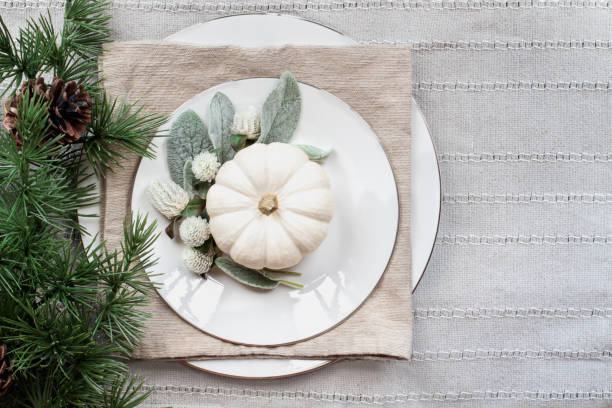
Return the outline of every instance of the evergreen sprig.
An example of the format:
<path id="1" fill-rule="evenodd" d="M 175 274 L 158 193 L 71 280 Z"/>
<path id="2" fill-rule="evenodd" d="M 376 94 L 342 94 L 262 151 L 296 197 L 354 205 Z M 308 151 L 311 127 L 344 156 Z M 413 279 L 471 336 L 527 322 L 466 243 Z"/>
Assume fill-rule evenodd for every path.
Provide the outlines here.
<path id="1" fill-rule="evenodd" d="M 92 172 L 99 177 L 116 167 L 126 152 L 148 157 L 153 155 L 150 139 L 165 120 L 162 116 L 146 114 L 142 106 L 121 101 L 109 96 L 101 89 L 97 73 L 97 60 L 110 36 L 108 2 L 96 0 L 67 0 L 62 29 L 55 28 L 48 13 L 31 20 L 13 38 L 0 15 L 0 82 L 7 80 L 10 85 L 7 91 L 14 94 L 23 80 L 36 78 L 44 73 L 83 84 L 93 100 L 92 119 L 81 138 L 71 145 L 58 144 L 64 135 L 49 137 L 49 104 L 44 98 L 31 96 L 26 90 L 17 107 L 16 131 L 23 143 L 18 148 L 13 134 L 0 128 L 0 342 L 8 345 L 13 384 L 7 395 L 0 399 L 0 405 L 10 407 L 91 407 L 132 408 L 143 402 L 150 393 L 140 391 L 143 383 L 129 376 L 125 361 L 142 340 L 144 323 L 148 315 L 141 309 L 149 300 L 153 287 L 145 272 L 155 264 L 152 246 L 156 238 L 156 226 L 141 215 L 125 219 L 123 240 L 118 249 L 109 249 L 105 244 L 75 245 L 81 229 L 77 221 L 77 211 L 96 201 L 95 184 L 86 182 Z"/>
<path id="2" fill-rule="evenodd" d="M 111 99 L 104 91 L 94 97 L 92 112 L 92 120 L 88 127 L 89 136 L 84 139 L 83 151 L 95 172 L 98 176 L 103 176 L 105 171 L 113 171 L 114 167 L 120 164 L 120 159 L 124 158 L 123 152 L 129 152 L 144 157 L 154 157 L 153 150 L 154 146 L 151 142 L 151 138 L 156 135 L 160 126 L 166 121 L 165 117 L 155 114 L 143 114 L 143 107 L 124 101 L 119 101 L 115 98 Z"/>
<path id="3" fill-rule="evenodd" d="M 144 386 L 144 381 L 140 381 L 133 377 L 129 377 L 117 377 L 112 386 L 108 389 L 104 396 L 104 406 L 108 408 L 134 408 L 143 403 L 153 391 L 148 391 L 144 393 L 138 391 Z"/>
<path id="4" fill-rule="evenodd" d="M 97 58 L 103 53 L 103 45 L 109 41 L 110 33 L 109 23 L 111 16 L 105 12 L 109 6 L 109 1 L 91 0 L 68 0 L 66 4 L 62 29 L 58 32 L 54 27 L 49 12 L 41 14 L 37 19 L 29 19 L 25 27 L 20 28 L 16 40 L 12 36 L 0 16 L 0 81 L 11 79 L 9 89 L 20 84 L 23 79 L 32 79 L 47 71 L 66 81 L 76 80 L 91 89 L 97 89 Z"/>

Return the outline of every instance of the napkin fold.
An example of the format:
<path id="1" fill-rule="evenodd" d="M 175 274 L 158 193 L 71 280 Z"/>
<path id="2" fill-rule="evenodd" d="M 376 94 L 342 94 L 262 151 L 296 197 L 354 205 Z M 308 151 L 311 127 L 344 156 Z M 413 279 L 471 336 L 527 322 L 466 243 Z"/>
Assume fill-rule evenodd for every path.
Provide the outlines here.
<path id="1" fill-rule="evenodd" d="M 385 273 L 375 290 L 361 306 L 340 325 L 316 337 L 290 345 L 270 347 L 237 345 L 220 340 L 204 333 L 183 320 L 156 294 L 145 309 L 153 315 L 147 323 L 144 341 L 133 357 L 143 359 L 295 358 L 309 359 L 359 358 L 364 359 L 409 359 L 411 354 L 412 324 L 410 229 L 410 181 L 411 76 L 410 51 L 404 46 L 299 47 L 261 48 L 210 47 L 162 42 L 125 42 L 108 44 L 100 66 L 106 89 L 114 96 L 124 96 L 130 101 L 141 101 L 149 112 L 170 114 L 183 103 L 206 89 L 225 82 L 254 77 L 278 77 L 283 71 L 290 70 L 299 81 L 324 89 L 346 102 L 366 120 L 380 139 L 391 164 L 398 188 L 400 213 L 397 237 L 393 253 Z M 107 175 L 102 187 L 101 232 L 110 249 L 118 247 L 122 237 L 122 222 L 130 210 L 131 190 L 140 159 L 135 156 L 127 153 L 121 168 Z"/>

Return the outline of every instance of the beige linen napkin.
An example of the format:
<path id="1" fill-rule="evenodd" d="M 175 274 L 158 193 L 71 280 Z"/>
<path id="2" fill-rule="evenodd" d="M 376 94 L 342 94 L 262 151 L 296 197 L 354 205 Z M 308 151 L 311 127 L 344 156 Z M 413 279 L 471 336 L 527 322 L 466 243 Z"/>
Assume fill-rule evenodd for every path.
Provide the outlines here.
<path id="1" fill-rule="evenodd" d="M 190 359 L 258 357 L 331 359 L 336 358 L 372 358 L 409 359 L 411 354 L 412 326 L 410 230 L 410 150 L 411 74 L 408 48 L 399 46 L 305 47 L 260 48 L 208 47 L 159 42 L 128 42 L 108 44 L 101 62 L 101 68 L 106 87 L 111 94 L 117 96 L 126 95 L 129 101 L 140 100 L 150 112 L 170 114 L 183 103 L 204 90 L 224 82 L 253 77 L 277 77 L 285 70 L 291 71 L 299 81 L 310 84 L 330 92 L 350 105 L 370 124 L 381 141 L 391 163 L 396 180 L 400 199 L 400 221 L 395 248 L 384 276 L 366 302 L 343 323 L 329 331 L 309 340 L 286 346 L 258 347 L 231 344 L 207 335 L 184 321 L 155 294 L 147 310 L 154 316 L 148 321 L 146 338 L 134 357 L 145 359 Z M 129 210 L 132 185 L 140 161 L 134 155 L 127 155 L 122 169 L 107 175 L 102 194 L 102 232 L 110 247 L 117 247 L 122 237 L 122 221 Z M 354 220 L 358 224 L 365 220 Z"/>

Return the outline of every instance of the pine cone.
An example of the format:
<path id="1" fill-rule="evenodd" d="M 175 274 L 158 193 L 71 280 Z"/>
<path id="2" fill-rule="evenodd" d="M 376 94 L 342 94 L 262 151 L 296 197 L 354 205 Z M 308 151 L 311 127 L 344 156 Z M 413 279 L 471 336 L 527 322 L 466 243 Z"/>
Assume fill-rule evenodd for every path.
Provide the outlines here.
<path id="1" fill-rule="evenodd" d="M 2 344 L 0 347 L 0 398 L 4 396 L 7 393 L 12 381 L 10 374 L 10 366 L 7 354 L 8 350 L 6 345 Z"/>
<path id="2" fill-rule="evenodd" d="M 86 124 L 91 121 L 91 112 L 92 102 L 90 97 L 84 90 L 83 86 L 73 81 L 66 83 L 61 78 L 55 78 L 50 87 L 45 86 L 44 78 L 40 77 L 35 80 L 30 80 L 23 83 L 20 88 L 20 92 L 5 102 L 4 107 L 5 112 L 4 127 L 14 135 L 17 144 L 20 148 L 23 143 L 22 137 L 16 132 L 16 123 L 18 115 L 18 108 L 27 90 L 30 97 L 43 97 L 50 102 L 49 115 L 50 137 L 55 137 L 61 134 L 66 135 L 57 142 L 64 145 L 72 143 L 78 140 L 86 128 Z"/>
<path id="3" fill-rule="evenodd" d="M 86 124 L 91 122 L 91 113 L 92 101 L 89 95 L 85 91 L 82 85 L 76 83 L 76 81 L 72 81 L 65 83 L 61 78 L 55 78 L 46 93 L 47 98 L 51 103 L 49 119 L 53 136 L 61 134 L 67 135 L 58 142 L 61 144 L 68 144 L 77 141 L 86 128 Z"/>

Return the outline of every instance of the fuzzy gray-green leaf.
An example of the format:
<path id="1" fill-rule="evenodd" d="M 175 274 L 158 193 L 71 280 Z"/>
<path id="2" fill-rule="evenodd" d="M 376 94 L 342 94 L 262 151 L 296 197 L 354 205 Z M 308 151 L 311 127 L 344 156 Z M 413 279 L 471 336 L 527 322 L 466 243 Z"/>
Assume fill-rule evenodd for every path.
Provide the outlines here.
<path id="1" fill-rule="evenodd" d="M 196 179 L 193 173 L 192 168 L 192 160 L 187 160 L 189 161 L 185 162 L 183 173 L 183 189 L 188 193 L 190 197 L 197 195 L 203 198 L 206 198 L 207 193 L 210 188 L 212 184 L 209 182 L 203 182 Z"/>
<path id="2" fill-rule="evenodd" d="M 193 185 L 194 177 L 193 173 L 191 169 L 192 164 L 192 160 L 187 160 L 184 165 L 183 172 L 183 189 L 188 193 L 190 197 L 194 195 Z"/>
<path id="3" fill-rule="evenodd" d="M 181 186 L 184 184 L 183 182 L 185 162 L 194 158 L 195 156 L 203 151 L 209 151 L 214 148 L 210 139 L 205 125 L 197 114 L 193 110 L 188 110 L 180 115 L 173 123 L 170 130 L 170 134 L 167 143 L 167 161 L 171 177 L 174 182 Z"/>
<path id="4" fill-rule="evenodd" d="M 322 149 L 315 146 L 310 145 L 296 144 L 292 145 L 300 149 L 306 153 L 310 160 L 317 161 L 322 160 L 328 156 L 332 151 L 331 149 L 327 150 Z"/>
<path id="5" fill-rule="evenodd" d="M 243 266 L 236 263 L 230 258 L 226 256 L 220 256 L 215 261 L 215 265 L 229 276 L 238 281 L 249 286 L 261 289 L 268 289 L 268 290 L 276 288 L 280 282 L 269 279 L 261 274 L 257 271 Z"/>
<path id="6" fill-rule="evenodd" d="M 300 118 L 301 106 L 301 97 L 298 83 L 290 72 L 284 72 L 281 76 L 278 85 L 268 96 L 262 108 L 261 119 L 261 135 L 258 141 L 262 143 L 283 142 L 288 142 L 292 137 Z"/>
<path id="7" fill-rule="evenodd" d="M 211 139 L 215 148 L 221 151 L 220 157 L 222 162 L 232 159 L 234 154 L 231 144 L 232 125 L 235 112 L 233 105 L 229 98 L 221 92 L 217 92 L 212 99 L 210 107 L 210 112 L 209 131 Z"/>

